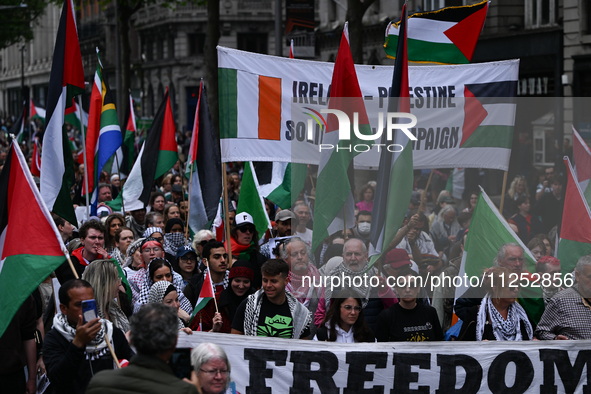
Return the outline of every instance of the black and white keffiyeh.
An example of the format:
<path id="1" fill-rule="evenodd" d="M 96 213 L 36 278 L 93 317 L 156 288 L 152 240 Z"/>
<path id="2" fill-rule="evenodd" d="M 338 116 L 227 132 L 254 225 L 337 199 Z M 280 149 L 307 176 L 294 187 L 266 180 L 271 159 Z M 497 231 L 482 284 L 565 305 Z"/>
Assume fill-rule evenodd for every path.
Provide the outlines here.
<path id="1" fill-rule="evenodd" d="M 176 256 L 177 251 L 179 247 L 184 246 L 186 239 L 183 233 L 168 233 L 164 235 L 164 245 L 163 245 L 165 252 L 171 255 Z"/>
<path id="2" fill-rule="evenodd" d="M 355 290 L 359 293 L 362 298 L 362 307 L 365 308 L 369 301 L 372 289 L 370 285 L 370 281 L 353 281 L 353 278 L 360 276 L 362 278 L 370 262 L 366 262 L 363 268 L 359 271 L 355 272 L 344 266 L 344 263 L 339 264 L 334 270 L 330 272 L 329 276 L 336 276 L 340 278 L 347 277 L 351 278 L 351 287 L 355 282 Z M 330 302 L 333 295 L 333 289 L 327 286 L 325 290 L 325 310 L 328 310 L 330 306 Z M 378 276 L 378 271 L 376 267 L 372 267 L 367 272 L 367 277 Z M 360 287 L 356 285 L 360 283 Z"/>
<path id="3" fill-rule="evenodd" d="M 508 311 L 507 319 L 505 320 L 493 304 L 490 295 L 486 295 L 483 299 L 478 313 L 476 329 L 476 337 L 477 341 L 482 341 L 485 326 L 489 316 L 492 327 L 493 333 L 497 341 L 519 341 L 523 340 L 521 330 L 521 322 L 523 322 L 530 340 L 533 338 L 533 330 L 526 313 L 519 303 L 514 302 L 509 306 Z"/>
<path id="4" fill-rule="evenodd" d="M 228 287 L 229 283 L 229 270 L 226 270 L 224 276 L 222 283 L 224 289 L 226 289 Z M 203 276 L 204 280 L 205 280 L 207 273 L 209 270 L 209 268 L 207 266 L 206 268 L 203 272 Z M 214 286 L 216 285 L 215 283 Z"/>
<path id="5" fill-rule="evenodd" d="M 85 351 L 86 359 L 92 361 L 98 359 L 109 352 L 109 350 L 105 339 L 108 335 L 112 345 L 113 325 L 110 321 L 104 319 L 100 319 L 101 327 L 94 340 L 87 344 Z M 66 316 L 62 313 L 57 313 L 54 317 L 53 322 L 53 326 L 67 341 L 71 342 L 74 340 L 76 333 L 76 328 L 71 326 L 68 321 Z"/>

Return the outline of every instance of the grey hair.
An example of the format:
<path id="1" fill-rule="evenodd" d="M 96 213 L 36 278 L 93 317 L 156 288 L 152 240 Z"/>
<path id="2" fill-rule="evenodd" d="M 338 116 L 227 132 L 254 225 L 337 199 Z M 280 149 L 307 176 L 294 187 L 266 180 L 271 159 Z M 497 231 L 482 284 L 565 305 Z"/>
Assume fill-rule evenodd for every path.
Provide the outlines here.
<path id="1" fill-rule="evenodd" d="M 191 352 L 191 363 L 196 373 L 198 374 L 202 366 L 212 360 L 218 359 L 226 363 L 228 371 L 227 379 L 226 384 L 226 388 L 228 387 L 230 380 L 231 382 L 230 376 L 231 366 L 227 356 L 223 349 L 219 346 L 213 343 L 204 342 L 200 344 L 195 348 Z"/>
<path id="2" fill-rule="evenodd" d="M 114 298 L 118 295 L 117 291 L 118 287 L 118 271 L 114 263 L 110 260 L 106 259 L 96 260 L 90 263 L 83 272 L 82 278 L 90 283 L 95 293 L 95 297 L 99 314 L 103 318 L 105 318 L 105 312 L 109 312 L 109 303 L 114 302 Z"/>
<path id="3" fill-rule="evenodd" d="M 293 236 L 284 243 L 284 247 L 281 251 L 280 258 L 284 260 L 286 260 L 289 256 L 288 257 L 287 246 L 288 244 L 292 244 L 294 242 L 301 242 L 304 246 L 306 249 L 307 254 L 309 262 L 310 264 L 314 261 L 312 253 L 310 248 L 300 237 L 294 236 Z"/>
<path id="4" fill-rule="evenodd" d="M 171 350 L 176 346 L 178 331 L 178 318 L 175 309 L 161 303 L 149 303 L 141 306 L 138 312 L 133 315 L 130 320 L 130 341 L 136 349 L 139 354 L 155 356 Z"/>
<path id="5" fill-rule="evenodd" d="M 438 215 L 439 220 L 442 221 L 444 220 L 444 215 L 451 211 L 454 211 L 455 214 L 455 209 L 453 205 L 448 204 L 441 209 Z"/>
<path id="6" fill-rule="evenodd" d="M 576 271 L 582 274 L 585 266 L 587 266 L 591 265 L 591 255 L 583 255 L 578 261 L 575 268 Z"/>
<path id="7" fill-rule="evenodd" d="M 497 254 L 493 262 L 493 266 L 495 267 L 499 267 L 501 261 L 505 260 L 507 246 L 508 248 L 509 246 L 518 247 L 523 253 L 523 248 L 517 243 L 507 243 L 503 245 L 502 245 Z"/>
<path id="8" fill-rule="evenodd" d="M 363 241 L 357 238 L 350 238 L 344 243 L 343 248 L 343 254 L 344 256 L 345 252 L 346 245 L 352 241 L 358 241 L 362 246 L 363 253 L 364 255 L 367 254 L 367 247 Z"/>
<path id="9" fill-rule="evenodd" d="M 211 236 L 213 240 L 214 239 L 216 238 L 214 233 L 212 231 L 203 229 L 199 231 L 195 234 L 193 238 L 192 244 L 193 250 L 194 248 L 197 254 L 198 252 L 198 248 L 196 247 L 200 244 L 199 243 L 203 241 L 207 235 Z"/>

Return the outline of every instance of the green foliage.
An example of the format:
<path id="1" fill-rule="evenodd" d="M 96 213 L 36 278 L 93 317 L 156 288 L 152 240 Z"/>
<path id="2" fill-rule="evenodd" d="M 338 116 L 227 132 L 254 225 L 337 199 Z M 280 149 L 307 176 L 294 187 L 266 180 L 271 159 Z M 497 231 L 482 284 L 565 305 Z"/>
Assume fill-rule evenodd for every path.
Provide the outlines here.
<path id="1" fill-rule="evenodd" d="M 0 3 L 0 48 L 4 48 L 23 40 L 28 41 L 33 39 L 33 29 L 39 21 L 39 17 L 44 13 L 47 2 L 44 0 L 2 0 Z M 27 6 L 22 8 L 21 4 Z"/>

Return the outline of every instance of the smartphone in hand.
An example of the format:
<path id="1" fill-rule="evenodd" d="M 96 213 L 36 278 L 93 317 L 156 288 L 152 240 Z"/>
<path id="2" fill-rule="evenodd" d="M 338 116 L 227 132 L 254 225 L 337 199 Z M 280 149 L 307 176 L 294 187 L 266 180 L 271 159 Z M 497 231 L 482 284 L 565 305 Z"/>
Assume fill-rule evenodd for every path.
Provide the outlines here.
<path id="1" fill-rule="evenodd" d="M 88 300 L 82 301 L 83 320 L 85 324 L 86 323 L 98 317 L 98 313 L 95 299 L 92 299 Z"/>

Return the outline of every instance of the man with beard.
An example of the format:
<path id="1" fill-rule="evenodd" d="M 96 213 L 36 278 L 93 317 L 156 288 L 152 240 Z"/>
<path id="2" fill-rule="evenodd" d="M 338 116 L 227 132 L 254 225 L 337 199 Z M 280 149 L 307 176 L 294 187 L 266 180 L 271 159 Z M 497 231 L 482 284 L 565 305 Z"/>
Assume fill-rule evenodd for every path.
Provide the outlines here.
<path id="1" fill-rule="evenodd" d="M 275 216 L 275 230 L 276 232 L 275 237 L 286 237 L 291 236 L 291 226 L 292 220 L 297 221 L 296 217 L 291 211 L 286 209 L 278 212 Z M 269 242 L 268 242 L 261 246 L 259 252 L 268 259 L 272 257 Z"/>
<path id="2" fill-rule="evenodd" d="M 304 242 L 298 237 L 294 237 L 286 242 L 280 257 L 289 264 L 290 270 L 288 277 L 287 289 L 296 297 L 298 301 L 306 306 L 310 311 L 314 312 L 317 308 L 318 298 L 324 295 L 323 286 L 315 287 L 315 284 L 320 285 L 321 281 L 321 277 L 319 271 L 314 265 L 310 263 L 311 255 L 310 250 Z"/>

